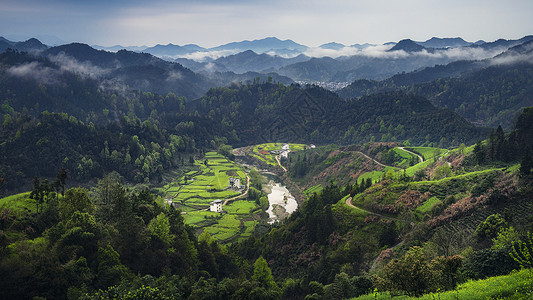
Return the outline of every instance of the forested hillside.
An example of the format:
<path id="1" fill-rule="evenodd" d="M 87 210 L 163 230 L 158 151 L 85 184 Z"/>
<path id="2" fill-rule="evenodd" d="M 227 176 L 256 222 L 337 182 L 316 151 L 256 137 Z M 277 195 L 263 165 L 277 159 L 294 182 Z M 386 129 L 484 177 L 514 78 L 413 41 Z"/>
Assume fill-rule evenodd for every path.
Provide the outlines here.
<path id="1" fill-rule="evenodd" d="M 437 66 L 410 73 L 396 75 L 388 79 L 381 81 L 358 80 L 340 91 L 338 94 L 346 98 L 357 97 L 387 91 L 402 90 L 409 94 L 419 95 L 425 97 L 437 107 L 445 107 L 451 109 L 470 121 L 481 126 L 496 127 L 501 124 L 506 131 L 514 127 L 513 123 L 522 108 L 533 105 L 532 90 L 531 91 L 533 77 L 531 59 L 533 45 L 531 41 L 521 45 L 516 46 L 493 58 L 481 61 L 462 61 L 454 62 L 444 66 Z"/>
<path id="2" fill-rule="evenodd" d="M 162 204 L 162 200 L 144 187 L 126 188 L 115 174 L 105 176 L 90 190 L 70 187 L 72 183 L 64 171 L 58 172 L 55 181 L 35 179 L 32 191 L 0 199 L 2 207 L 0 227 L 0 280 L 3 296 L 28 299 L 38 296 L 53 299 L 127 299 L 131 298 L 194 299 L 209 297 L 215 299 L 335 299 L 355 297 L 373 291 L 412 296 L 451 290 L 464 281 L 506 274 L 519 266 L 532 267 L 526 249 L 531 249 L 531 218 L 532 154 L 532 109 L 527 109 L 518 119 L 516 130 L 506 135 L 500 128 L 492 133 L 486 142 L 467 148 L 463 146 L 450 150 L 422 147 L 397 148 L 393 142 L 341 148 L 316 148 L 315 167 L 327 170 L 332 177 L 343 176 L 343 170 L 333 166 L 354 153 L 366 154 L 361 159 L 380 161 L 393 166 L 369 180 L 358 176 L 337 185 L 331 180 L 309 195 L 303 206 L 284 222 L 262 228 L 245 240 L 224 246 L 218 244 L 205 232 L 196 239 L 190 226 L 184 224 L 181 212 Z M 500 293 L 491 296 L 514 294 L 524 298 L 531 291 L 531 283 L 520 277 L 519 285 L 511 291 L 500 284 Z M 410 159 L 412 153 L 420 153 L 424 160 Z M 300 177 L 290 167 L 289 177 Z M 41 123 L 49 124 L 44 114 Z M 294 153 L 289 159 L 299 162 Z M 71 128 L 78 125 L 69 120 Z"/>
<path id="3" fill-rule="evenodd" d="M 436 108 L 423 98 L 399 93 L 387 93 L 374 95 L 354 100 L 343 100 L 333 93 L 314 86 L 305 87 L 277 85 L 266 83 L 261 85 L 249 85 L 212 89 L 202 98 L 191 103 L 188 108 L 212 119 L 219 120 L 227 132 L 234 132 L 234 136 L 228 136 L 228 140 L 233 144 L 242 145 L 267 141 L 279 141 L 288 140 L 299 142 L 352 144 L 370 141 L 409 141 L 415 144 L 438 145 L 457 145 L 462 142 L 471 143 L 485 135 L 489 131 L 481 128 L 476 128 L 451 111 Z"/>

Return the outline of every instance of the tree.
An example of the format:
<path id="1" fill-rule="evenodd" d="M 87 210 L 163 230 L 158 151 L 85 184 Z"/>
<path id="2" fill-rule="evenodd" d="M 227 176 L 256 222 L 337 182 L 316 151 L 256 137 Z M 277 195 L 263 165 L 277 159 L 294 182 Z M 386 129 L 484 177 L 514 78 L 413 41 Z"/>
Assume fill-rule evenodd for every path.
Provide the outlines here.
<path id="1" fill-rule="evenodd" d="M 217 152 L 222 155 L 228 158 L 228 159 L 232 160 L 236 157 L 235 156 L 233 153 L 233 149 L 231 146 L 231 145 L 222 144 L 217 148 Z"/>
<path id="2" fill-rule="evenodd" d="M 64 220 L 69 219 L 72 214 L 77 211 L 81 212 L 94 213 L 94 205 L 91 198 L 89 197 L 87 189 L 83 188 L 72 188 L 67 190 L 64 197 L 59 201 L 59 212 L 60 218 Z"/>
<path id="3" fill-rule="evenodd" d="M 67 169 L 63 168 L 61 168 L 58 172 L 56 176 L 56 178 L 55 185 L 59 188 L 61 189 L 61 194 L 63 197 L 65 193 L 65 189 L 66 181 L 68 178 L 68 173 Z"/>
<path id="4" fill-rule="evenodd" d="M 153 237 L 159 240 L 168 246 L 172 244 L 175 237 L 170 234 L 170 228 L 169 219 L 164 213 L 160 213 L 157 217 L 153 218 L 148 225 L 148 229 L 149 229 L 152 236 Z"/>
<path id="5" fill-rule="evenodd" d="M 499 214 L 492 214 L 485 219 L 485 221 L 481 222 L 476 229 L 476 235 L 481 239 L 489 238 L 491 239 L 497 236 L 497 235 L 502 229 L 506 227 L 507 223 L 505 219 Z"/>
<path id="6" fill-rule="evenodd" d="M 428 265 L 426 262 L 426 258 L 421 248 L 417 246 L 410 248 L 406 254 L 402 258 L 393 260 L 384 267 L 383 276 L 385 289 L 404 291 L 411 295 L 420 295 L 427 291 L 430 287 L 430 270 Z"/>
<path id="7" fill-rule="evenodd" d="M 518 263 L 519 263 L 522 268 L 533 268 L 533 236 L 529 231 L 524 241 L 520 240 L 516 243 L 513 244 L 512 249 L 510 256 Z"/>
<path id="8" fill-rule="evenodd" d="M 254 269 L 253 274 L 251 279 L 259 283 L 263 287 L 267 289 L 278 289 L 278 287 L 274 280 L 270 269 L 266 260 L 261 256 L 254 262 Z"/>
<path id="9" fill-rule="evenodd" d="M 533 167 L 533 156 L 532 152 L 530 148 L 528 148 L 525 152 L 522 158 L 522 159 L 519 172 L 522 177 L 526 177 L 530 175 L 531 174 L 531 170 Z"/>
<path id="10" fill-rule="evenodd" d="M 452 175 L 452 171 L 451 166 L 450 166 L 447 164 L 443 164 L 435 169 L 434 176 L 433 180 L 439 180 L 448 177 Z"/>
<path id="11" fill-rule="evenodd" d="M 37 213 L 39 213 L 41 208 L 41 212 L 42 210 L 44 205 L 49 199 L 51 195 L 52 191 L 52 186 L 49 184 L 47 179 L 46 179 L 41 182 L 38 177 L 35 177 L 33 181 L 34 188 L 30 194 L 30 198 L 35 200 L 36 202 L 37 209 Z"/>
<path id="12" fill-rule="evenodd" d="M 118 284 L 123 277 L 127 275 L 127 269 L 120 261 L 120 255 L 113 248 L 109 243 L 107 246 L 98 248 L 98 271 L 96 285 L 100 288 L 106 288 L 106 287 Z"/>
<path id="13" fill-rule="evenodd" d="M 514 229 L 515 228 L 511 226 L 508 228 L 503 228 L 492 241 L 493 241 L 492 249 L 501 249 L 507 246 L 512 245 L 519 240 L 519 233 Z"/>
<path id="14" fill-rule="evenodd" d="M 475 160 L 478 165 L 480 165 L 484 164 L 485 160 L 485 150 L 480 140 L 475 145 L 473 151 Z"/>

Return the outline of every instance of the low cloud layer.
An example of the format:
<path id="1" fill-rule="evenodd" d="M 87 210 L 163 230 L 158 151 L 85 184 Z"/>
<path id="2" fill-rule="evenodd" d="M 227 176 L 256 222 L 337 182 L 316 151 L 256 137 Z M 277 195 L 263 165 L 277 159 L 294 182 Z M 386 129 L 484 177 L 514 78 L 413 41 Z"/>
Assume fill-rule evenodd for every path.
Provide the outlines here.
<path id="1" fill-rule="evenodd" d="M 88 62 L 81 63 L 75 59 L 62 53 L 54 56 L 49 56 L 50 61 L 56 65 L 56 67 L 47 66 L 40 62 L 34 61 L 10 67 L 6 72 L 8 75 L 21 78 L 32 79 L 42 84 L 52 85 L 53 84 L 61 84 L 61 76 L 66 73 L 72 73 L 82 77 L 96 79 L 110 72 L 110 70 L 105 69 L 95 66 Z"/>
<path id="2" fill-rule="evenodd" d="M 220 51 L 208 51 L 196 52 L 188 54 L 182 56 L 174 57 L 175 58 L 184 58 L 192 60 L 199 62 L 206 62 L 218 59 L 219 58 L 239 53 L 237 52 L 239 51 L 229 50 L 222 50 Z"/>
<path id="3" fill-rule="evenodd" d="M 32 79 L 40 83 L 45 84 L 55 84 L 59 82 L 59 77 L 61 74 L 61 72 L 55 69 L 45 66 L 38 62 L 35 61 L 11 67 L 6 71 L 8 75 L 21 78 Z"/>
<path id="4" fill-rule="evenodd" d="M 354 47 L 345 47 L 338 49 L 325 49 L 317 47 L 307 49 L 303 54 L 309 57 L 317 58 L 326 57 L 334 58 L 356 56 L 387 59 L 401 59 L 411 57 L 419 57 L 439 59 L 443 59 L 451 61 L 456 60 L 481 60 L 493 57 L 508 49 L 503 47 L 487 50 L 480 47 L 464 47 L 445 49 L 441 49 L 433 51 L 424 50 L 419 52 L 407 52 L 402 50 L 396 51 L 389 51 L 394 45 L 373 45 L 362 49 Z M 179 57 L 201 62 L 209 62 L 225 56 L 233 55 L 239 52 L 234 50 L 225 50 L 223 51 L 211 51 L 197 52 L 185 55 Z M 276 50 L 265 53 L 272 56 L 279 56 L 285 58 L 293 58 L 299 54 L 291 54 L 293 55 L 276 53 Z"/>
<path id="5" fill-rule="evenodd" d="M 491 64 L 496 65 L 505 65 L 517 63 L 528 63 L 533 64 L 533 43 L 523 44 L 521 51 L 519 52 L 511 50 L 503 55 L 496 57 L 491 60 Z"/>
<path id="6" fill-rule="evenodd" d="M 495 56 L 506 50 L 506 48 L 502 48 L 487 50 L 481 48 L 469 47 L 465 47 L 437 50 L 430 52 L 426 50 L 418 52 L 411 52 L 409 53 L 402 50 L 394 51 L 389 51 L 392 47 L 392 45 L 378 45 L 376 46 L 370 46 L 363 49 L 359 49 L 354 47 L 345 47 L 338 50 L 331 49 L 313 48 L 308 49 L 304 54 L 310 57 L 328 57 L 335 58 L 347 56 L 360 56 L 376 58 L 393 59 L 398 59 L 417 56 L 431 58 L 457 60 L 480 60 L 490 58 Z"/>
<path id="7" fill-rule="evenodd" d="M 66 71 L 74 73 L 78 75 L 95 79 L 102 76 L 109 72 L 109 70 L 103 69 L 88 62 L 81 63 L 74 58 L 67 55 L 63 53 L 59 53 L 58 55 L 53 56 L 49 56 L 50 60 L 55 63 L 59 66 L 61 71 Z"/>
<path id="8" fill-rule="evenodd" d="M 167 78 L 166 79 L 167 82 L 176 81 L 182 80 L 183 76 L 180 71 L 170 71 Z"/>

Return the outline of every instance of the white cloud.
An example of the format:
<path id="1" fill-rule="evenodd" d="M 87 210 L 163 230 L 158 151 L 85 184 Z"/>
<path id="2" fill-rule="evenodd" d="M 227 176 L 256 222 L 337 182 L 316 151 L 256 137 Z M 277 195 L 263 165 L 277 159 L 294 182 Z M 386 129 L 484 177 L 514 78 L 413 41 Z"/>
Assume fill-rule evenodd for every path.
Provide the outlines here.
<path id="1" fill-rule="evenodd" d="M 53 62 L 59 65 L 61 71 L 66 71 L 81 75 L 85 77 L 96 78 L 102 76 L 110 71 L 93 65 L 87 61 L 82 63 L 78 61 L 74 58 L 67 55 L 63 53 L 58 54 L 53 56 L 49 56 L 49 59 Z"/>
<path id="2" fill-rule="evenodd" d="M 183 75 L 178 71 L 170 71 L 170 72 L 166 80 L 167 81 L 177 81 L 182 79 L 183 77 Z"/>
<path id="3" fill-rule="evenodd" d="M 7 71 L 7 74 L 16 77 L 32 79 L 40 83 L 47 84 L 54 84 L 59 82 L 58 79 L 60 72 L 54 69 L 45 66 L 38 62 L 34 61 L 28 63 L 24 63 L 20 65 L 10 67 Z"/>
<path id="4" fill-rule="evenodd" d="M 411 56 L 416 56 L 432 58 L 442 58 L 452 60 L 480 60 L 494 57 L 508 49 L 506 48 L 500 48 L 487 50 L 482 48 L 470 47 L 451 48 L 451 49 L 436 50 L 432 52 L 425 50 L 418 52 L 413 52 L 409 53 L 402 50 L 396 51 L 388 51 L 394 46 L 390 45 L 378 45 L 376 46 L 370 46 L 363 49 L 359 49 L 352 47 L 345 47 L 338 50 L 331 49 L 313 48 L 308 49 L 304 54 L 311 57 L 326 57 L 336 58 L 346 56 L 362 56 L 376 58 L 396 59 L 405 58 Z"/>
<path id="5" fill-rule="evenodd" d="M 235 54 L 239 51 L 229 50 L 222 50 L 218 51 L 208 51 L 196 52 L 180 56 L 178 57 L 194 60 L 200 62 L 215 60 L 218 58 Z"/>

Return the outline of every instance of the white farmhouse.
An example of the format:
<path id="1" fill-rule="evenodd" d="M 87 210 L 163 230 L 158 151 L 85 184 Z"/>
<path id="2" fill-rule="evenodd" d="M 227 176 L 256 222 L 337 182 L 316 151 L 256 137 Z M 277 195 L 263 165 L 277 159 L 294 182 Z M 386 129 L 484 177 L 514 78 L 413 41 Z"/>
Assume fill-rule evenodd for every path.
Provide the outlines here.
<path id="1" fill-rule="evenodd" d="M 240 180 L 241 179 L 237 178 L 230 177 L 229 180 L 229 186 L 227 186 L 231 189 L 234 188 L 239 189 L 241 188 L 240 181 Z"/>
<path id="2" fill-rule="evenodd" d="M 213 212 L 222 212 L 222 200 L 218 199 L 213 201 L 210 203 L 210 211 Z"/>

